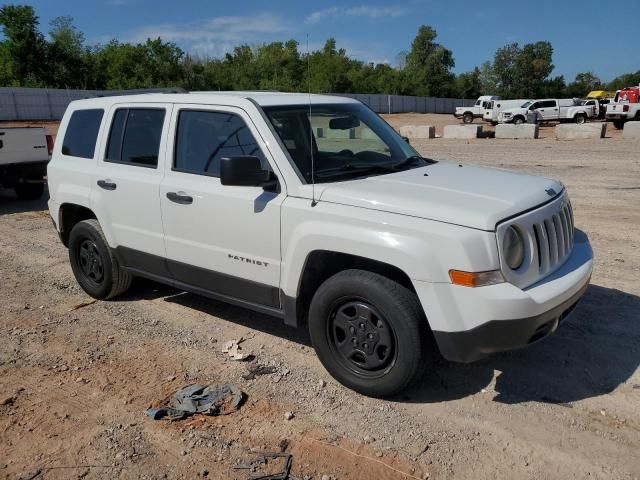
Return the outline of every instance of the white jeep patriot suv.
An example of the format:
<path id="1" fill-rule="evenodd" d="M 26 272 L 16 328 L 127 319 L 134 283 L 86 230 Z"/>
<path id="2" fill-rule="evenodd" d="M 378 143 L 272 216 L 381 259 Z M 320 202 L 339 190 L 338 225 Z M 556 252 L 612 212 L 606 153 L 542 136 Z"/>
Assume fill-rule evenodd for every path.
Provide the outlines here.
<path id="1" fill-rule="evenodd" d="M 575 229 L 572 209 L 564 185 L 550 179 L 423 158 L 375 113 L 357 101 L 346 98 L 298 94 L 233 92 L 221 93 L 151 94 L 82 100 L 71 103 L 63 119 L 48 169 L 50 214 L 62 241 L 68 248 L 72 270 L 83 289 L 94 298 L 108 299 L 126 291 L 133 276 L 141 276 L 283 319 L 286 324 L 306 328 L 322 363 L 339 382 L 369 396 L 387 396 L 403 390 L 429 366 L 438 352 L 450 361 L 470 362 L 495 352 L 526 346 L 555 331 L 586 290 L 592 270 L 592 250 L 585 234 Z"/>

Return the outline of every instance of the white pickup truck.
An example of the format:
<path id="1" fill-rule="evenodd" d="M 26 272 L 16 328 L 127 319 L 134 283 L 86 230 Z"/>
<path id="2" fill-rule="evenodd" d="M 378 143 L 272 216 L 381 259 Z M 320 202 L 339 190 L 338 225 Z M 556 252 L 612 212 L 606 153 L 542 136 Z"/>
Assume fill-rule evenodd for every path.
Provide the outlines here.
<path id="1" fill-rule="evenodd" d="M 556 122 L 563 122 L 572 121 L 579 124 L 585 123 L 589 119 L 594 117 L 594 110 L 591 106 L 581 105 L 579 101 L 572 99 L 541 99 L 528 102 L 517 108 L 506 109 L 499 113 L 498 118 L 498 123 L 513 123 L 518 124 L 527 123 L 529 113 L 535 113 L 537 123 Z"/>
<path id="2" fill-rule="evenodd" d="M 322 363 L 338 381 L 366 395 L 385 396 L 400 392 L 432 367 L 439 353 L 451 361 L 470 362 L 496 352 L 527 346 L 554 332 L 575 306 L 587 288 L 592 270 L 592 252 L 587 235 L 574 227 L 573 211 L 564 184 L 547 178 L 424 158 L 374 112 L 356 100 L 331 96 L 258 92 L 220 92 L 216 93 L 156 94 L 89 99 L 72 102 L 64 115 L 48 169 L 49 211 L 59 236 L 68 249 L 71 268 L 81 287 L 94 298 L 107 299 L 126 292 L 134 275 L 149 278 L 192 292 L 252 309 L 307 331 Z"/>
<path id="3" fill-rule="evenodd" d="M 0 128 L 0 185 L 6 188 L 14 189 L 19 199 L 35 199 L 40 197 L 44 190 L 44 179 L 46 175 L 46 169 L 53 147 L 53 137 L 47 134 L 46 128 Z"/>
<path id="4" fill-rule="evenodd" d="M 461 118 L 464 123 L 468 124 L 473 122 L 475 118 L 482 118 L 486 109 L 490 108 L 491 101 L 500 99 L 500 96 L 493 96 L 487 95 L 485 96 L 480 96 L 473 106 L 463 107 L 456 107 L 454 115 L 457 118 Z"/>
<path id="5" fill-rule="evenodd" d="M 616 129 L 622 129 L 627 121 L 633 120 L 640 121 L 640 86 L 635 87 L 630 87 L 622 89 L 616 92 L 613 102 L 608 104 L 605 116 L 607 120 L 612 121 Z"/>

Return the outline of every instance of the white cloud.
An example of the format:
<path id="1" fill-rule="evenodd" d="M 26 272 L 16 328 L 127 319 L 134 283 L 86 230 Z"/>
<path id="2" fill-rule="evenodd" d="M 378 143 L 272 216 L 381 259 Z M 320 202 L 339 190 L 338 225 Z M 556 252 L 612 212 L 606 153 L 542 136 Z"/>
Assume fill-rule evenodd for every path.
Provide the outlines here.
<path id="1" fill-rule="evenodd" d="M 264 42 L 266 37 L 282 33 L 290 30 L 289 26 L 279 17 L 265 12 L 253 15 L 216 17 L 196 22 L 181 24 L 170 23 L 146 26 L 140 28 L 125 36 L 124 41 L 143 42 L 150 38 L 160 37 L 165 41 L 171 41 L 186 47 L 189 52 L 197 54 L 219 56 L 229 51 L 234 47 L 243 43 Z"/>
<path id="2" fill-rule="evenodd" d="M 396 17 L 401 16 L 407 13 L 407 9 L 400 7 L 376 7 L 361 5 L 362 6 L 348 7 L 334 6 L 313 12 L 306 18 L 305 23 L 310 24 L 315 24 L 330 18 L 350 16 L 374 18 L 389 17 Z"/>

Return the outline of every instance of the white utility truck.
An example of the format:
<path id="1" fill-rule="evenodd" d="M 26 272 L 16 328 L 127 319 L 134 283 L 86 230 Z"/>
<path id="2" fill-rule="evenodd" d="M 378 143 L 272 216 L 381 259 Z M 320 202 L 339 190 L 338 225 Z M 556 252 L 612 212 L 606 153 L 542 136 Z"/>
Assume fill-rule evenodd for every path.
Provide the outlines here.
<path id="1" fill-rule="evenodd" d="M 500 100 L 500 96 L 493 96 L 487 95 L 485 96 L 480 96 L 473 106 L 463 107 L 456 107 L 454 115 L 457 118 L 461 118 L 465 124 L 472 123 L 475 118 L 482 118 L 486 109 L 490 107 L 490 102 L 494 100 Z"/>
<path id="2" fill-rule="evenodd" d="M 519 124 L 526 123 L 531 113 L 535 114 L 535 119 L 537 123 L 555 122 L 574 122 L 580 124 L 584 123 L 589 119 L 594 117 L 594 110 L 592 106 L 582 105 L 580 101 L 572 99 L 541 99 L 527 102 L 520 107 L 507 109 L 503 110 L 498 116 L 498 123 L 512 123 Z"/>
<path id="3" fill-rule="evenodd" d="M 483 120 L 490 123 L 494 126 L 498 124 L 498 116 L 501 111 L 508 109 L 522 107 L 525 103 L 533 101 L 529 99 L 516 99 L 514 100 L 494 100 L 489 103 L 489 107 L 484 112 L 483 116 Z"/>
<path id="4" fill-rule="evenodd" d="M 53 147 L 53 137 L 47 134 L 46 128 L 0 128 L 0 185 L 6 188 L 14 189 L 19 199 L 33 199 L 40 198 L 43 194 L 47 166 Z"/>
<path id="5" fill-rule="evenodd" d="M 373 111 L 354 99 L 330 96 L 260 92 L 223 92 L 190 94 L 153 94 L 89 99 L 72 102 L 65 113 L 48 170 L 50 195 L 49 211 L 62 242 L 67 246 L 72 270 L 81 287 L 94 298 L 107 299 L 126 292 L 134 275 L 149 278 L 184 290 L 252 309 L 308 331 L 321 362 L 338 381 L 366 395 L 383 396 L 399 393 L 431 367 L 438 353 L 451 361 L 470 362 L 496 352 L 527 346 L 554 332 L 586 291 L 592 270 L 592 251 L 586 234 L 575 228 L 573 210 L 564 184 L 547 178 L 424 158 Z"/>
<path id="6" fill-rule="evenodd" d="M 633 120 L 640 121 L 640 86 L 625 88 L 617 91 L 613 100 L 607 107 L 606 114 L 606 119 L 613 122 L 615 128 L 622 129 L 627 121 Z"/>

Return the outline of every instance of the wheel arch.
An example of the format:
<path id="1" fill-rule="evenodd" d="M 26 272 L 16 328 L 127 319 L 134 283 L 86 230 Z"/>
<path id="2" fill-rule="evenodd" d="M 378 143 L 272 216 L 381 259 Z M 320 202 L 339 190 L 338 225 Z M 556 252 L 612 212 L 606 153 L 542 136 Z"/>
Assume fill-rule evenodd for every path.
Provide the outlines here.
<path id="1" fill-rule="evenodd" d="M 74 226 L 81 221 L 89 219 L 97 219 L 97 217 L 93 211 L 88 207 L 83 205 L 72 203 L 63 203 L 60 207 L 58 213 L 58 227 L 61 240 L 65 247 L 68 247 L 70 233 Z"/>
<path id="2" fill-rule="evenodd" d="M 378 260 L 349 253 L 318 249 L 308 253 L 298 281 L 295 297 L 285 296 L 285 323 L 294 326 L 305 326 L 307 321 L 307 314 L 312 297 L 322 283 L 332 276 L 342 271 L 356 269 L 376 273 L 396 282 L 403 286 L 412 292 L 417 293 L 408 274 L 400 268 L 391 264 Z"/>

